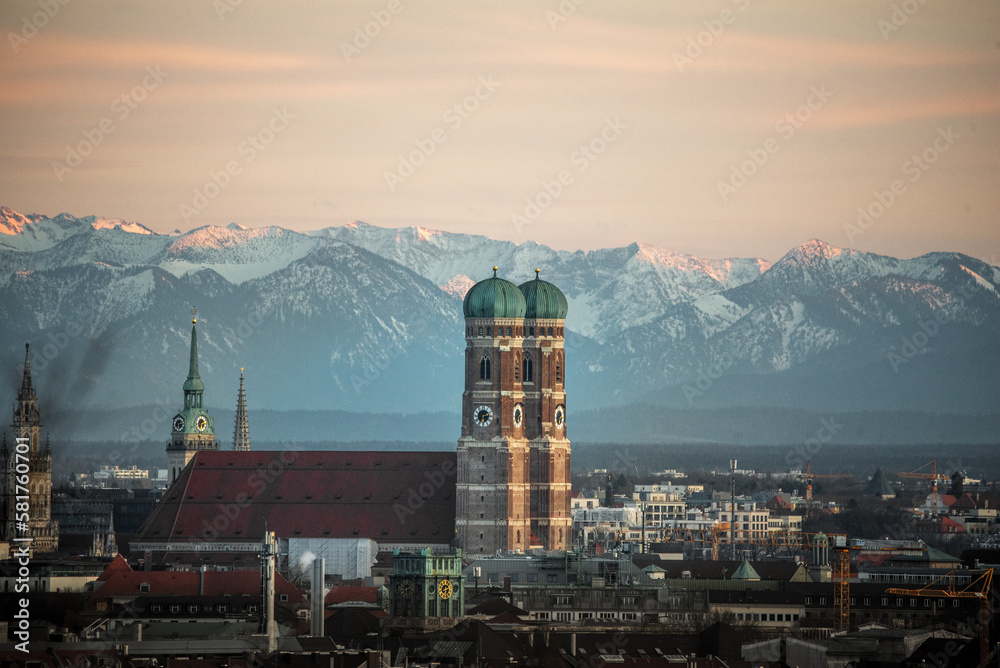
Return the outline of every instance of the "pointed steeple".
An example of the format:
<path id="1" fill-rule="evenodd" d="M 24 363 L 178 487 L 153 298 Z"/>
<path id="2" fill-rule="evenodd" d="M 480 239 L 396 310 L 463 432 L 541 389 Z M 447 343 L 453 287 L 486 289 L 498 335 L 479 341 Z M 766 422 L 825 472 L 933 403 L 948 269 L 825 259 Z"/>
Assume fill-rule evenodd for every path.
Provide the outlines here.
<path id="1" fill-rule="evenodd" d="M 233 446 L 234 451 L 250 451 L 250 443 L 246 405 L 244 386 L 244 370 L 241 366 L 241 372 L 238 396 L 236 416 L 234 431 Z"/>
<path id="2" fill-rule="evenodd" d="M 25 343 L 25 358 L 23 375 L 20 393 L 21 397 L 26 398 L 35 396 L 34 389 L 32 384 L 30 367 L 29 350 L 29 344 Z"/>
<path id="3" fill-rule="evenodd" d="M 186 402 L 186 406 L 196 405 L 200 407 L 200 396 L 205 388 L 204 384 L 200 379 L 198 363 L 198 354 L 196 325 L 197 321 L 196 316 L 196 309 L 192 307 L 192 329 L 190 350 L 189 371 L 188 377 L 183 387 L 187 399 L 189 392 L 198 394 L 199 400 L 197 404 L 189 404 Z"/>

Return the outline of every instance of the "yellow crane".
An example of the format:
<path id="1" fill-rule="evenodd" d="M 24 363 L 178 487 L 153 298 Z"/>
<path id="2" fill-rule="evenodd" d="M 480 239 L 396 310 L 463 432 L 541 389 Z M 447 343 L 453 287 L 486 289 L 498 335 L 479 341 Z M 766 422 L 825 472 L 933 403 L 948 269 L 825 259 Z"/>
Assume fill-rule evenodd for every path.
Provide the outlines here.
<path id="1" fill-rule="evenodd" d="M 989 625 L 992 621 L 992 607 L 990 602 L 993 568 L 985 570 L 975 579 L 960 589 L 954 585 L 954 575 L 958 572 L 952 570 L 924 586 L 918 589 L 892 588 L 886 590 L 887 593 L 897 595 L 922 596 L 942 598 L 970 598 L 979 600 L 979 613 L 977 620 L 980 655 L 980 667 L 985 666 L 988 662 L 990 652 L 989 633 Z"/>
<path id="2" fill-rule="evenodd" d="M 929 479 L 931 482 L 932 504 L 932 514 L 938 515 L 938 491 L 937 480 L 946 480 L 949 478 L 944 474 L 938 474 L 936 467 L 936 460 L 932 460 L 930 463 L 926 464 L 911 472 L 899 472 L 897 476 L 906 478 Z M 925 469 L 929 465 L 932 470 L 929 474 L 925 471 L 921 473 L 921 469 Z"/>

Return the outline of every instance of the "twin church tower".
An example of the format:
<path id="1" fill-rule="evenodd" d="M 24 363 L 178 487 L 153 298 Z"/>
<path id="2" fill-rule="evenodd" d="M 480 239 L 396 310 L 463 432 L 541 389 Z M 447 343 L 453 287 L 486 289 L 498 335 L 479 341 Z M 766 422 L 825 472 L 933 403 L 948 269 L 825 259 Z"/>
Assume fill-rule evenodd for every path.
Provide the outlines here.
<path id="1" fill-rule="evenodd" d="M 496 275 L 496 266 L 492 277 L 473 285 L 464 300 L 466 346 L 461 436 L 457 448 L 456 528 L 459 543 L 467 555 L 540 547 L 551 550 L 564 550 L 571 536 L 570 497 L 570 445 L 566 431 L 564 327 L 568 300 L 556 286 L 538 278 L 518 286 Z"/>
<path id="2" fill-rule="evenodd" d="M 505 551 L 525 551 L 538 547 L 550 550 L 564 550 L 571 539 L 570 494 L 570 445 L 566 431 L 564 327 L 568 300 L 556 286 L 537 276 L 519 286 L 496 275 L 496 266 L 492 277 L 475 284 L 464 297 L 466 347 L 461 436 L 458 442 L 455 522 L 458 541 L 467 556 Z M 188 380 L 184 383 L 184 406 L 174 418 L 167 453 L 171 481 L 176 479 L 198 450 L 219 450 L 212 418 L 203 406 L 204 385 L 199 376 L 196 323 L 193 318 Z M 233 449 L 249 450 L 242 374 Z"/>

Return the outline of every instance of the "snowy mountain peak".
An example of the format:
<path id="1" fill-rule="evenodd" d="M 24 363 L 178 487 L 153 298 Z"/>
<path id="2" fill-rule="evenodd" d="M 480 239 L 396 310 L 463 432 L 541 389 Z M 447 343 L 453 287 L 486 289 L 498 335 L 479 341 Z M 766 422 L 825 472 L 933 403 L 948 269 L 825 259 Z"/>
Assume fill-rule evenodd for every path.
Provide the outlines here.
<path id="1" fill-rule="evenodd" d="M 243 231 L 251 229 L 236 222 L 232 222 L 225 227 L 230 230 Z"/>
<path id="2" fill-rule="evenodd" d="M 46 217 L 38 214 L 23 215 L 7 207 L 0 207 L 0 233 L 14 235 L 20 233 L 28 223 L 38 222 Z"/>
<path id="3" fill-rule="evenodd" d="M 151 235 L 155 232 L 138 223 L 130 223 L 120 219 L 110 219 L 93 216 L 90 216 L 79 220 L 89 221 L 91 227 L 96 230 L 100 230 L 104 229 L 111 230 L 119 230 L 129 233 Z"/>
<path id="4" fill-rule="evenodd" d="M 459 274 L 454 277 L 444 285 L 439 286 L 441 290 L 450 295 L 459 299 L 463 299 L 468 291 L 475 283 L 473 279 L 464 274 Z"/>
<path id="5" fill-rule="evenodd" d="M 805 242 L 789 252 L 786 256 L 797 256 L 803 258 L 812 258 L 821 257 L 825 259 L 829 259 L 840 255 L 843 253 L 853 254 L 853 251 L 845 250 L 827 243 L 818 239 L 814 238 Z"/>

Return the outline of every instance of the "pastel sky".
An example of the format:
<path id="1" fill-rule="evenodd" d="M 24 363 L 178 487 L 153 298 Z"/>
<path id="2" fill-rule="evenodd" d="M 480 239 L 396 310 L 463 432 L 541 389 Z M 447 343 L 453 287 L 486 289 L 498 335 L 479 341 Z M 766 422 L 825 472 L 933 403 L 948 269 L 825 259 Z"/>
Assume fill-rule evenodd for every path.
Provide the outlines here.
<path id="1" fill-rule="evenodd" d="M 842 246 L 905 257 L 936 250 L 961 251 L 1000 265 L 1000 3 L 990 0 L 811 1 L 807 0 L 562 0 L 482 2 L 407 0 L 308 2 L 250 0 L 6 0 L 0 4 L 0 114 L 0 203 L 23 213 L 100 215 L 140 222 L 160 233 L 231 222 L 308 230 L 360 220 L 382 226 L 416 225 L 584 250 L 641 241 L 705 257 L 758 256 L 774 259 L 812 236 Z M 858 226 L 859 207 L 873 216 Z"/>

